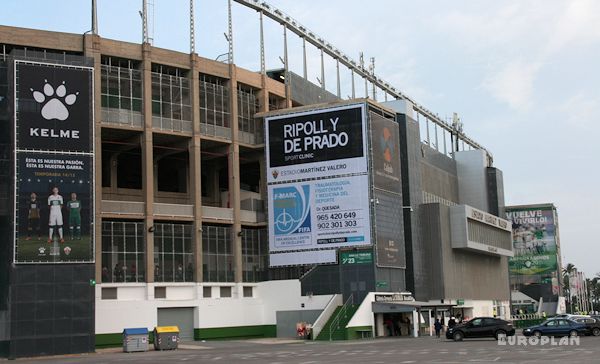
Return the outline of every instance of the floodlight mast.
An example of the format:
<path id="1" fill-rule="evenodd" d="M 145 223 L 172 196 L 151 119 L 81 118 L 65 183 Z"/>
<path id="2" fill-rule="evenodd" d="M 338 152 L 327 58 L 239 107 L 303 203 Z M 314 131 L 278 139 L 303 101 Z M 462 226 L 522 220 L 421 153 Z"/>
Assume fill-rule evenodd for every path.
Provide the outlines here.
<path id="1" fill-rule="evenodd" d="M 461 131 L 457 130 L 450 124 L 442 119 L 436 114 L 401 92 L 363 66 L 359 66 L 355 61 L 321 37 L 301 24 L 296 20 L 279 9 L 263 1 L 255 0 L 234 0 L 235 2 L 259 12 L 279 23 L 303 39 L 308 42 L 346 67 L 359 76 L 365 79 L 365 83 L 370 82 L 373 86 L 381 89 L 388 95 L 396 99 L 409 101 L 413 106 L 414 111 L 421 115 L 462 140 L 467 144 L 476 149 L 480 149 L 486 152 L 490 167 L 493 162 L 493 156 L 487 149 L 467 136 Z M 322 73 L 322 85 L 324 85 L 324 76 Z"/>

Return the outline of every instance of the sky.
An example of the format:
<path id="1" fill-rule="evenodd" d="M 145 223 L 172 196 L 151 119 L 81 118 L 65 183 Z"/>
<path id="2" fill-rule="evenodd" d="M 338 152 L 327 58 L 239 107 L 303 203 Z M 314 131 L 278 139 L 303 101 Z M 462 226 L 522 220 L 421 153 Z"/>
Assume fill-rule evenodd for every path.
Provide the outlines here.
<path id="1" fill-rule="evenodd" d="M 269 3 L 282 10 L 355 60 L 364 52 L 366 58 L 375 57 L 375 74 L 445 119 L 457 111 L 463 123 L 465 133 L 492 152 L 495 166 L 503 171 L 506 203 L 510 205 L 553 202 L 558 208 L 563 264 L 572 263 L 591 277 L 600 272 L 600 238 L 592 234 L 600 225 L 600 173 L 597 160 L 600 154 L 597 132 L 600 116 L 600 0 L 503 0 L 499 1 L 461 0 L 451 1 L 359 0 L 270 0 Z M 64 32 L 83 33 L 90 29 L 90 1 L 1 0 L 0 24 Z M 155 46 L 189 53 L 189 2 L 185 0 L 150 0 L 153 4 L 154 30 L 151 35 Z M 196 52 L 201 56 L 213 59 L 226 52 L 227 0 L 196 0 Z M 99 33 L 102 37 L 141 43 L 141 0 L 98 0 Z M 238 66 L 254 70 L 260 70 L 258 14 L 234 2 L 233 6 L 234 34 L 234 59 Z M 279 57 L 283 57 L 283 28 L 272 21 L 265 21 L 265 48 L 267 68 L 282 68 Z M 302 75 L 300 38 L 291 35 L 288 42 L 290 70 Z M 309 46 L 308 77 L 315 83 L 320 76 L 319 52 Z M 326 63 L 326 88 L 335 93 L 335 63 L 330 59 Z M 349 72 L 342 71 L 342 96 L 349 96 Z"/>

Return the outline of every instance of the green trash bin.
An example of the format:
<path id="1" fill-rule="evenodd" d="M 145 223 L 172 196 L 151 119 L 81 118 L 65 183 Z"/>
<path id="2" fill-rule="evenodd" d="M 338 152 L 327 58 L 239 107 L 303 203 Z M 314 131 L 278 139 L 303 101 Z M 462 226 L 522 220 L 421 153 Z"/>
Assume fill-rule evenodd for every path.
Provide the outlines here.
<path id="1" fill-rule="evenodd" d="M 173 350 L 177 349 L 179 341 L 179 328 L 176 326 L 157 326 L 154 330 L 154 346 L 155 350 Z"/>

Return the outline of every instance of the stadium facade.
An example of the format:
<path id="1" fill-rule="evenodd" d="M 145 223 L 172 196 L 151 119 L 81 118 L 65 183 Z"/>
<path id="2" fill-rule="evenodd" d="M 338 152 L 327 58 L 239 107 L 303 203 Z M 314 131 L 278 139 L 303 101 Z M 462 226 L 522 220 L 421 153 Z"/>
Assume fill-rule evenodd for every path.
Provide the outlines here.
<path id="1" fill-rule="evenodd" d="M 285 71 L 259 73 L 191 54 L 101 38 L 94 34 L 80 35 L 0 26 L 1 199 L 0 319 L 2 351 L 12 357 L 93 351 L 95 347 L 119 344 L 123 328 L 178 324 L 183 339 L 194 340 L 240 337 L 295 336 L 297 322 L 313 323 L 315 337 L 339 306 L 351 307 L 354 313 L 345 324 L 344 337 L 355 337 L 359 331 L 385 336 L 384 320 L 404 314 L 418 331 L 429 332 L 434 315 L 509 315 L 508 257 L 512 256 L 511 232 L 504 215 L 502 175 L 485 149 L 460 150 L 458 129 L 443 152 L 436 133 L 434 145 L 408 100 L 378 104 L 366 99 L 344 101 L 299 76 Z M 264 124 L 301 115 L 318 115 L 350 107 L 363 109 L 362 117 L 364 172 L 328 176 L 364 179 L 365 186 L 349 197 L 365 203 L 364 244 L 343 244 L 333 236 L 331 248 L 289 249 L 283 252 L 274 248 L 270 214 L 289 200 L 274 206 L 271 159 L 265 158 L 265 145 L 275 145 L 265 137 Z M 378 182 L 376 147 L 379 141 L 384 160 L 382 184 Z M 283 160 L 278 168 L 291 167 L 296 163 Z M 373 133 L 387 129 L 378 140 Z"/>

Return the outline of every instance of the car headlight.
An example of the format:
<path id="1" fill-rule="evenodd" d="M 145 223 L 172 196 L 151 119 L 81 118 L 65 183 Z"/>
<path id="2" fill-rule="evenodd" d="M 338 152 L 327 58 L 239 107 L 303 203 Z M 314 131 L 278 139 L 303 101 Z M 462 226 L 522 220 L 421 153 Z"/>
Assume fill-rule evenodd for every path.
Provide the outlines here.
<path id="1" fill-rule="evenodd" d="M 531 331 L 531 329 L 527 328 L 523 330 L 527 332 Z"/>

